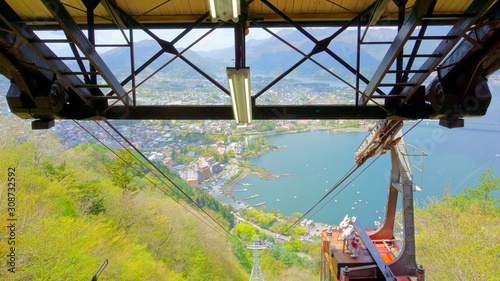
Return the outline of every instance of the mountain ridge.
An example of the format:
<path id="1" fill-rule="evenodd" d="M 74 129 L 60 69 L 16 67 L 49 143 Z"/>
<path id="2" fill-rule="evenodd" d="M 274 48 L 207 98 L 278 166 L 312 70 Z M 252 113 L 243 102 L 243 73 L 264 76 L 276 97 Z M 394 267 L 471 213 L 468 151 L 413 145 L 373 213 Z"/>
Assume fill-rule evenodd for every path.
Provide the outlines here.
<path id="1" fill-rule="evenodd" d="M 304 57 L 275 37 L 270 37 L 258 40 L 253 39 L 246 42 L 246 63 L 251 69 L 253 75 L 279 75 Z M 182 55 L 212 77 L 225 77 L 225 68 L 233 66 L 234 62 L 234 51 L 232 47 L 203 51 L 194 51 L 188 50 Z M 357 30 L 346 30 L 330 42 L 329 49 L 347 63 L 355 68 L 356 62 L 356 50 Z M 114 48 L 102 54 L 104 60 L 115 74 L 120 77 L 130 73 L 130 56 L 127 48 Z M 379 63 L 388 46 L 368 45 L 361 50 L 361 72 L 365 75 L 371 76 Z M 276 34 L 307 55 L 314 47 L 314 43 L 297 30 L 280 30 Z M 176 58 L 160 72 L 174 78 L 194 78 L 200 75 L 197 71 L 178 58 Z M 141 65 L 160 50 L 160 46 L 152 39 L 137 42 L 135 46 L 136 68 Z M 352 80 L 354 76 L 351 72 L 326 53 L 323 52 L 311 57 L 322 64 L 327 68 L 347 80 Z M 322 77 L 328 73 L 309 59 L 293 71 L 291 75 L 312 76 Z M 384 40 L 392 40 L 396 33 L 394 29 L 386 28 L 376 32 L 369 33 L 366 38 L 367 41 Z M 172 54 L 164 54 L 147 68 L 143 73 L 150 73 L 156 70 L 173 58 Z M 335 30 L 315 28 L 308 31 L 319 40 L 331 36 Z M 185 49 L 179 49 L 180 53 Z"/>

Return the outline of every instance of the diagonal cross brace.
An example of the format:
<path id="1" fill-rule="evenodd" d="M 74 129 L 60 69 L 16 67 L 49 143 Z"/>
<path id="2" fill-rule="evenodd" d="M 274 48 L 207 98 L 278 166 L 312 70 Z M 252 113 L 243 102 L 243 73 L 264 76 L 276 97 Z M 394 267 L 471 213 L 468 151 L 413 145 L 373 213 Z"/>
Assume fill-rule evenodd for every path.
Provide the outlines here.
<path id="1" fill-rule="evenodd" d="M 409 40 L 411 35 L 420 22 L 422 18 L 426 13 L 434 0 L 417 0 L 414 5 L 413 8 L 407 17 L 404 23 L 380 64 L 377 70 L 365 89 L 364 94 L 361 98 L 360 104 L 365 105 L 367 104 L 368 100 L 378 88 L 390 68 L 404 48 L 405 44 Z"/>
<path id="2" fill-rule="evenodd" d="M 121 82 L 121 85 L 125 85 L 133 79 L 131 78 L 135 75 L 137 75 L 145 69 L 164 53 L 164 49 L 162 49 L 159 51 L 134 71 L 133 75 L 130 75 Z M 195 22 L 192 25 L 182 32 L 175 38 L 171 41 L 169 42 L 173 45 L 181 39 L 209 16 L 209 12 L 207 12 L 202 16 Z M 125 11 L 121 10 L 120 13 L 124 12 Z"/>
<path id="3" fill-rule="evenodd" d="M 59 0 L 41 0 L 48 10 L 54 17 L 70 40 L 76 44 L 84 55 L 88 58 L 90 62 L 100 74 L 102 77 L 117 95 L 120 100 L 127 106 L 131 104 L 131 100 L 129 96 L 126 95 L 126 92 L 120 83 L 96 51 L 94 47 Z"/>
<path id="4" fill-rule="evenodd" d="M 120 7 L 118 6 L 116 2 L 112 1 L 107 1 L 108 4 L 114 9 L 123 15 L 125 15 L 130 19 L 128 20 L 132 22 L 140 28 L 158 43 L 162 49 L 162 51 L 175 55 L 179 54 L 179 52 L 174 46 L 174 42 L 170 42 L 162 39 L 160 38 L 149 29 L 147 28 L 141 23 L 137 20 L 132 17 L 128 16 L 124 10 Z"/>
<path id="5" fill-rule="evenodd" d="M 261 2 L 268 6 L 272 10 L 279 15 L 300 32 L 314 43 L 316 44 L 311 54 L 312 55 L 319 52 L 324 51 L 327 53 L 338 62 L 352 73 L 355 74 L 359 74 L 359 78 L 364 82 L 367 83 L 371 82 L 366 77 L 357 72 L 358 71 L 337 55 L 334 52 L 327 48 L 327 46 L 331 41 L 335 37 L 331 36 L 320 41 L 316 39 L 316 38 L 295 22 L 285 14 L 266 0 L 261 0 Z M 364 11 L 363 13 L 371 9 L 375 5 L 371 4 L 369 8 Z M 385 94 L 384 93 L 377 89 L 381 94 Z"/>
<path id="6" fill-rule="evenodd" d="M 130 81 L 134 75 L 136 75 L 139 73 L 158 58 L 165 52 L 175 55 L 174 59 L 178 57 L 211 82 L 225 93 L 229 95 L 229 91 L 223 86 L 182 55 L 182 53 L 177 50 L 174 45 L 176 42 L 182 38 L 199 24 L 206 18 L 208 17 L 209 13 L 208 11 L 203 15 L 195 22 L 188 28 L 182 32 L 175 38 L 171 41 L 167 41 L 162 39 L 157 36 L 147 28 L 135 19 L 127 15 L 125 11 L 118 6 L 114 1 L 106 1 L 110 6 L 110 8 L 114 9 L 123 15 L 128 17 L 129 21 L 133 22 L 154 39 L 159 44 L 162 49 L 159 51 L 140 67 L 134 71 L 133 75 L 128 76 L 125 80 L 121 82 L 121 85 L 124 85 Z"/>
<path id="7" fill-rule="evenodd" d="M 484 15 L 493 4 L 498 3 L 497 0 L 474 0 L 469 6 L 464 14 L 474 14 L 475 18 L 465 18 L 458 20 L 456 24 L 452 28 L 447 35 L 455 37 L 455 39 L 444 40 L 438 45 L 433 53 L 436 54 L 447 54 L 459 43 L 461 38 L 472 25 Z M 423 63 L 420 69 L 423 70 L 435 69 L 442 61 L 446 57 L 443 56 L 439 57 L 430 57 Z M 428 78 L 430 71 L 425 73 L 417 73 L 410 79 L 409 83 L 421 84 Z M 406 96 L 407 101 L 414 93 L 417 89 L 409 88 L 404 88 L 400 95 Z"/>
<path id="8" fill-rule="evenodd" d="M 375 3 L 375 7 L 373 10 L 365 30 L 364 31 L 363 35 L 361 37 L 361 41 L 363 41 L 368 31 L 369 27 L 375 25 L 382 16 L 385 11 L 386 11 L 387 7 L 391 1 L 392 0 L 377 0 Z"/>

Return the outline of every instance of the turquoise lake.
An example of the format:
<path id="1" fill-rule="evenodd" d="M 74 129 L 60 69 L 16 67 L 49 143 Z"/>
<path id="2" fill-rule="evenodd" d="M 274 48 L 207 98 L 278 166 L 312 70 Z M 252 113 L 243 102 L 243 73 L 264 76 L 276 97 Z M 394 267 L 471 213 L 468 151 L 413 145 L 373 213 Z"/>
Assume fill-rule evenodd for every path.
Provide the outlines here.
<path id="1" fill-rule="evenodd" d="M 304 133 L 277 135 L 269 137 L 272 144 L 283 148 L 252 159 L 251 163 L 270 170 L 275 174 L 291 174 L 286 176 L 264 180 L 252 175 L 246 177 L 239 183 L 248 183 L 247 192 L 240 192 L 235 195 L 242 197 L 259 194 L 258 198 L 247 200 L 250 204 L 265 202 L 267 210 L 278 209 L 281 213 L 289 215 L 294 212 L 304 213 L 326 194 L 354 164 L 354 152 L 368 132 L 356 132 L 334 133 L 330 131 L 314 131 Z M 477 184 L 479 175 L 491 166 L 497 172 L 496 177 L 500 176 L 500 100 L 494 98 L 486 116 L 478 118 L 466 118 L 465 128 L 449 129 L 439 126 L 437 121 L 424 120 L 404 137 L 406 142 L 430 153 L 424 160 L 424 173 L 422 182 L 420 173 L 415 173 L 415 183 L 422 187 L 423 191 L 413 193 L 417 204 L 430 196 L 441 196 L 446 188 L 452 193 L 457 193 L 466 187 L 472 187 Z M 308 215 L 307 219 L 327 223 L 338 224 L 346 214 L 357 217 L 364 226 L 374 226 L 373 221 L 382 219 L 386 201 L 390 163 L 389 154 L 381 157 L 352 183 L 346 184 L 358 174 L 356 173 L 336 189 L 333 193 Z M 493 97 L 500 92 L 500 86 L 492 86 Z M 372 158 L 357 171 L 359 172 L 376 158 Z M 403 129 L 404 133 L 414 124 L 406 124 Z M 415 158 L 416 163 L 421 166 L 421 158 Z M 240 189 L 241 185 L 236 185 L 234 189 Z M 320 209 L 330 199 L 329 203 Z"/>

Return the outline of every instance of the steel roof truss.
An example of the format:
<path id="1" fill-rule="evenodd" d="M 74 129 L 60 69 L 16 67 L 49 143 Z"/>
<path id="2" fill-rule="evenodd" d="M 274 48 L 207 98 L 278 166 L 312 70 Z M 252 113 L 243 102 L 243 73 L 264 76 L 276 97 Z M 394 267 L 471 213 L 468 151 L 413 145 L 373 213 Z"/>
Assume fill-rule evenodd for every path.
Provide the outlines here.
<path id="1" fill-rule="evenodd" d="M 405 68 L 406 72 L 402 73 L 401 72 L 402 76 L 400 82 L 406 82 L 408 81 L 409 71 L 411 70 L 416 57 L 418 56 L 417 54 L 423 40 L 424 39 L 416 39 L 415 45 L 414 45 L 408 61 Z M 428 25 L 426 21 L 425 20 L 419 31 L 417 38 L 423 38 L 427 29 Z M 435 0 L 431 5 L 427 13 L 427 16 L 431 15 L 435 8 L 437 1 Z"/>
<path id="2" fill-rule="evenodd" d="M 128 16 L 131 22 L 138 26 L 155 40 L 156 40 L 162 49 L 154 55 L 147 61 L 143 65 L 133 72 L 133 74 L 126 78 L 120 85 L 124 85 L 130 81 L 132 77 L 138 74 L 157 59 L 165 52 L 175 55 L 174 60 L 178 57 L 190 66 L 204 77 L 211 82 L 225 93 L 229 94 L 228 90 L 214 79 L 178 52 L 174 45 L 178 41 L 208 17 L 209 13 L 207 12 L 194 23 L 189 27 L 182 32 L 173 40 L 169 42 L 160 38 L 150 30 L 143 25 L 135 19 L 125 14 L 125 12 L 115 3 L 111 1 L 110 5 L 119 12 L 123 15 Z"/>
<path id="3" fill-rule="evenodd" d="M 139 74 L 158 58 L 162 55 L 164 51 L 160 50 L 138 68 L 130 75 L 122 81 L 121 85 L 123 86 L 132 80 L 132 77 L 137 75 Z M 182 32 L 175 38 L 170 42 L 175 45 L 175 43 L 181 39 L 192 30 L 202 22 L 208 17 L 209 13 L 207 12 L 189 27 Z"/>
<path id="4" fill-rule="evenodd" d="M 258 23 L 254 22 L 258 26 L 259 26 L 266 31 L 291 48 L 301 54 L 304 57 L 294 65 L 284 72 L 279 76 L 272 81 L 257 93 L 257 94 L 252 97 L 256 99 L 263 94 L 269 89 L 285 77 L 308 59 L 317 65 L 330 74 L 344 83 L 351 88 L 355 90 L 357 95 L 360 93 L 358 86 L 354 86 L 352 85 L 341 77 L 334 73 L 329 69 L 311 57 L 311 53 L 310 55 L 304 53 L 281 37 L 264 26 L 260 26 Z M 337 31 L 333 36 L 337 35 L 341 32 Z M 345 28 L 343 26 L 342 30 L 348 27 L 346 25 Z M 359 57 L 358 60 L 359 63 Z"/>
<path id="5" fill-rule="evenodd" d="M 386 10 L 388 5 L 389 5 L 392 0 L 377 0 L 375 5 L 376 5 L 371 14 L 367 25 L 362 36 L 361 37 L 361 42 L 365 37 L 368 31 L 369 27 L 375 25 L 381 17 Z"/>
<path id="6" fill-rule="evenodd" d="M 70 70 L 52 51 L 46 44 L 41 41 L 38 37 L 31 29 L 31 28 L 24 24 L 9 23 L 2 13 L 0 15 L 0 19 L 2 19 L 21 40 L 19 41 L 20 45 L 15 49 L 20 53 L 31 61 L 35 62 L 35 66 L 46 71 L 54 73 L 87 104 L 90 102 L 86 99 L 92 95 L 85 89 L 76 89 L 75 86 L 81 84 L 81 80 L 77 77 L 73 75 L 63 75 L 62 73 Z M 8 12 L 14 12 L 6 10 Z M 42 67 L 47 66 L 48 68 Z"/>
<path id="7" fill-rule="evenodd" d="M 488 0 L 485 4 L 485 0 L 474 0 L 470 5 L 465 14 L 474 14 L 474 17 L 459 19 L 450 31 L 447 36 L 453 36 L 455 39 L 442 40 L 433 53 L 434 54 L 442 54 L 438 57 L 429 57 L 423 64 L 420 69 L 423 70 L 434 70 L 445 57 L 443 54 L 447 54 L 452 50 L 455 45 L 459 43 L 461 39 L 468 29 L 482 17 L 497 0 Z M 430 73 L 429 71 L 425 73 L 416 73 L 408 82 L 420 85 L 426 80 Z M 417 88 L 406 88 L 402 90 L 401 95 L 407 96 L 406 101 L 413 95 Z"/>
<path id="8" fill-rule="evenodd" d="M 324 43 L 327 42 L 329 43 L 327 38 L 327 41 L 322 42 L 318 40 L 298 24 L 281 11 L 266 0 L 260 0 L 262 2 L 279 15 L 286 21 L 300 32 L 314 43 L 316 44 L 314 51 L 316 48 L 316 52 L 324 51 L 352 73 L 359 76 L 362 81 L 368 84 L 370 80 L 364 76 L 358 73 L 356 69 L 351 66 L 345 61 L 337 55 L 326 46 L 324 46 Z M 381 94 L 386 94 L 379 89 L 375 90 Z M 367 10 L 371 9 L 373 6 L 372 4 Z"/>
<path id="9" fill-rule="evenodd" d="M 91 64 L 101 75 L 106 82 L 117 95 L 121 102 L 127 106 L 131 104 L 131 99 L 126 93 L 124 89 L 108 67 L 96 51 L 94 46 L 84 34 L 80 28 L 59 0 L 42 0 L 43 3 L 58 22 L 60 26 L 71 41 L 75 43 L 83 54 L 88 58 Z"/>
<path id="10" fill-rule="evenodd" d="M 404 23 L 380 64 L 377 70 L 365 89 L 364 94 L 361 98 L 360 104 L 365 105 L 369 102 L 367 98 L 371 97 L 378 88 L 388 71 L 403 49 L 406 43 L 410 38 L 411 35 L 420 22 L 422 18 L 428 10 L 434 0 L 417 0 L 414 5 L 411 11 L 407 17 Z"/>

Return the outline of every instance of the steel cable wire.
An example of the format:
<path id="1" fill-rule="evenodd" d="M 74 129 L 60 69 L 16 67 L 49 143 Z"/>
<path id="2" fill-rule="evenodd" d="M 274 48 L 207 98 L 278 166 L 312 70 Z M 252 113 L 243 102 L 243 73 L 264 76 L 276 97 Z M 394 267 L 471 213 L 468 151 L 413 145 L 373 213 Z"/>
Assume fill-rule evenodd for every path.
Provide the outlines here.
<path id="1" fill-rule="evenodd" d="M 355 165 L 347 172 L 321 199 L 320 199 L 305 213 L 299 218 L 290 226 L 283 232 L 286 232 L 299 223 L 303 219 L 315 208 L 324 200 L 334 191 L 358 169 L 362 165 Z M 318 213 L 319 211 L 327 205 L 347 187 L 351 183 L 367 170 L 370 166 L 382 156 L 382 154 L 379 154 L 376 159 L 375 159 L 367 166 L 357 175 L 338 192 L 322 206 L 315 213 L 311 215 L 311 217 Z M 415 128 L 422 120 L 422 119 L 415 123 L 412 127 L 402 134 L 401 138 Z"/>
<path id="2" fill-rule="evenodd" d="M 207 216 L 215 223 L 230 235 L 236 238 L 232 233 L 224 227 L 224 226 L 205 210 L 193 199 L 183 190 L 168 176 L 162 171 L 150 160 L 133 144 L 115 127 L 108 121 L 106 119 L 105 123 L 114 131 L 132 148 L 142 157 L 156 170 L 169 182 L 178 190 L 190 201 L 199 208 L 199 210 Z"/>
<path id="3" fill-rule="evenodd" d="M 212 223 L 209 219 L 203 216 L 198 216 L 198 214 L 168 195 L 167 191 L 154 182 L 143 173 L 133 166 L 119 155 L 111 148 L 98 138 L 86 128 L 78 122 L 73 120 L 76 124 L 90 135 L 121 160 L 125 163 L 131 168 L 137 172 L 145 179 L 150 182 L 153 186 L 157 188 L 172 199 L 178 204 L 195 217 L 212 229 L 212 230 L 220 232 L 222 234 L 227 233 L 233 237 L 239 240 L 241 240 L 236 237 L 225 228 L 219 222 L 215 221 L 217 228 Z M 173 191 L 176 191 L 171 187 L 169 186 L 159 177 L 146 165 L 140 161 L 140 163 L 161 181 L 170 189 Z M 123 147 L 123 145 L 113 136 L 109 132 L 105 130 L 107 134 L 108 134 Z M 132 155 L 138 160 L 139 160 L 134 154 L 127 150 Z M 222 231 L 217 227 L 221 227 L 224 231 Z M 208 216 L 213 220 L 215 220 L 213 217 Z"/>

